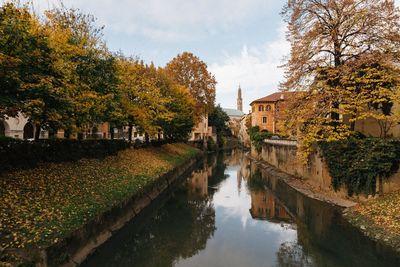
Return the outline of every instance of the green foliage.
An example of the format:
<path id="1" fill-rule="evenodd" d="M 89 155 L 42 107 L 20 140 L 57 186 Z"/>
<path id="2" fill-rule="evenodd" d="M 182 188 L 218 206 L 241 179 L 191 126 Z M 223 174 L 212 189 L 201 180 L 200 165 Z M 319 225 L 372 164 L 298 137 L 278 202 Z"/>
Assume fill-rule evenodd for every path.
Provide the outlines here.
<path id="1" fill-rule="evenodd" d="M 48 11 L 41 17 L 33 13 L 29 6 L 16 1 L 11 1 L 0 5 L 0 120 L 6 117 L 16 117 L 20 113 L 24 114 L 37 129 L 43 129 L 53 133 L 62 128 L 68 135 L 77 134 L 79 140 L 82 136 L 82 132 L 94 125 L 108 122 L 111 128 L 128 126 L 132 134 L 133 127 L 151 137 L 164 135 L 169 141 L 186 141 L 195 123 L 195 108 L 200 104 L 202 113 L 214 104 L 215 96 L 215 79 L 207 70 L 206 64 L 189 53 L 182 54 L 182 58 L 173 60 L 177 65 L 169 64 L 169 72 L 139 60 L 111 53 L 103 39 L 102 27 L 97 27 L 95 17 L 75 9 L 69 9 L 62 6 Z M 172 68 L 190 80 L 185 82 L 171 75 Z M 39 139 L 40 131 L 36 131 L 35 139 Z M 189 60 L 191 64 L 181 65 L 185 60 Z"/>
<path id="2" fill-rule="evenodd" d="M 272 133 L 268 132 L 260 132 L 260 130 L 259 126 L 255 126 L 248 129 L 249 136 L 252 143 L 255 147 L 258 152 L 261 152 L 262 148 L 263 141 L 272 137 L 273 135 Z"/>
<path id="3" fill-rule="evenodd" d="M 222 109 L 220 105 L 217 105 L 209 115 L 208 122 L 209 126 L 214 126 L 216 129 L 218 146 L 222 147 L 223 145 L 223 137 L 224 133 L 230 132 L 230 130 L 226 123 L 228 123 L 230 119 L 226 112 Z"/>
<path id="4" fill-rule="evenodd" d="M 265 191 L 266 186 L 267 188 L 267 183 L 265 179 L 263 179 L 261 171 L 258 168 L 253 175 L 252 175 L 247 184 L 247 185 L 250 191 L 257 192 Z"/>
<path id="5" fill-rule="evenodd" d="M 400 140 L 394 140 L 372 138 L 360 139 L 349 138 L 351 139 L 332 142 L 320 142 L 319 144 L 329 169 L 332 179 L 332 186 L 337 190 L 344 184 L 347 188 L 349 195 L 363 193 L 375 195 L 377 180 L 379 178 L 387 178 L 398 170 L 400 162 Z"/>
<path id="6" fill-rule="evenodd" d="M 2 138 L 0 141 L 0 172 L 3 171 L 18 168 L 30 168 L 35 167 L 38 163 L 49 162 L 75 161 L 84 158 L 101 158 L 107 156 L 116 154 L 119 151 L 128 148 L 129 144 L 123 140 L 84 140 L 80 141 L 76 140 L 58 139 L 41 140 L 41 141 L 32 142 L 13 139 Z"/>
<path id="7" fill-rule="evenodd" d="M 218 151 L 218 147 L 217 145 L 212 138 L 209 138 L 207 141 L 207 150 L 210 151 L 214 151 L 212 152 Z"/>

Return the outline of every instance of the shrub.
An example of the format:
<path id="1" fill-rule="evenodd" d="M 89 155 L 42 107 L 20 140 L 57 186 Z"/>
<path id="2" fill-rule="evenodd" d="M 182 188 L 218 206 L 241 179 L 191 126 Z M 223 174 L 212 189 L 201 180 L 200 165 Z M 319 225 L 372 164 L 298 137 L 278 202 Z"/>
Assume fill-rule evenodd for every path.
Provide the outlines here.
<path id="1" fill-rule="evenodd" d="M 343 185 L 346 185 L 349 195 L 362 193 L 371 194 L 375 194 L 376 190 L 376 182 L 377 178 L 384 179 L 389 177 L 399 169 L 400 159 L 400 140 L 395 140 L 372 138 L 359 139 L 351 138 L 346 140 L 331 142 L 320 142 L 319 145 L 321 149 L 332 177 L 332 185 L 336 191 Z"/>
<path id="2" fill-rule="evenodd" d="M 256 126 L 249 129 L 249 133 L 250 139 L 252 143 L 255 147 L 258 152 L 261 152 L 262 146 L 264 140 L 267 139 L 271 138 L 274 134 L 273 134 L 269 132 L 260 132 L 259 126 Z"/>
<path id="3" fill-rule="evenodd" d="M 42 162 L 56 162 L 73 161 L 85 158 L 102 158 L 110 155 L 114 155 L 119 151 L 127 148 L 131 145 L 123 140 L 85 140 L 51 139 L 32 142 L 15 139 L 6 139 L 2 138 L 0 141 L 0 171 L 2 171 L 19 168 L 31 168 Z"/>

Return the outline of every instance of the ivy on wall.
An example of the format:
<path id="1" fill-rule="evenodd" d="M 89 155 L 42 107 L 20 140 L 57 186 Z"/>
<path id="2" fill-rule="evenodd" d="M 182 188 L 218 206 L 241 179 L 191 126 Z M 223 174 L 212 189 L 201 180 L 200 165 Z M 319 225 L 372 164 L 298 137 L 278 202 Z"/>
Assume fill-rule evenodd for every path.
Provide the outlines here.
<path id="1" fill-rule="evenodd" d="M 361 139 L 349 138 L 351 139 L 331 142 L 320 142 L 319 146 L 326 161 L 332 180 L 332 185 L 336 191 L 342 186 L 345 185 L 350 196 L 354 194 L 363 193 L 375 195 L 376 191 L 377 178 L 385 179 L 389 177 L 399 169 L 400 159 L 400 140 L 396 140 L 372 138 Z"/>
<path id="2" fill-rule="evenodd" d="M 253 126 L 255 127 L 251 127 L 248 131 L 250 138 L 251 141 L 255 148 L 256 148 L 257 152 L 261 152 L 262 148 L 262 145 L 265 139 L 268 139 L 272 137 L 273 135 L 272 133 L 268 132 L 261 132 L 259 126 Z"/>

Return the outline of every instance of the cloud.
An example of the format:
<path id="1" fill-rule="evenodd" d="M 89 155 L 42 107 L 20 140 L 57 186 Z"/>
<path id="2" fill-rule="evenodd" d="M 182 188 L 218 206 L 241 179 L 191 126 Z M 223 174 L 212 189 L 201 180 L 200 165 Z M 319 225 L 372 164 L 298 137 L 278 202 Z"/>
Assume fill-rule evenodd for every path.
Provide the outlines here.
<path id="1" fill-rule="evenodd" d="M 242 92 L 244 100 L 244 112 L 248 111 L 250 102 L 256 99 L 277 91 L 279 83 L 283 80 L 284 69 L 278 67 L 282 65 L 284 57 L 288 56 L 290 51 L 290 46 L 285 37 L 285 32 L 286 28 L 283 24 L 277 31 L 278 37 L 273 41 L 267 43 L 259 47 L 251 47 L 243 46 L 242 51 L 236 55 L 226 55 L 225 60 L 221 63 L 215 63 L 211 65 L 210 70 L 215 75 L 218 82 L 217 89 L 217 102 L 221 103 L 224 107 L 236 107 L 236 96 L 239 83 L 242 88 Z"/>
<path id="2" fill-rule="evenodd" d="M 90 12 L 99 18 L 99 22 L 107 26 L 107 29 L 116 33 L 133 34 L 137 34 L 154 40 L 175 42 L 182 41 L 191 41 L 203 39 L 211 34 L 217 34 L 228 30 L 233 29 L 243 21 L 261 13 L 261 10 L 265 10 L 276 4 L 273 0 L 167 0 L 121 0 L 117 1 L 107 0 L 69 0 L 62 2 L 68 7 L 72 7 L 79 8 L 86 12 Z M 51 7 L 59 6 L 60 0 L 33 0 L 36 7 L 41 10 Z"/>

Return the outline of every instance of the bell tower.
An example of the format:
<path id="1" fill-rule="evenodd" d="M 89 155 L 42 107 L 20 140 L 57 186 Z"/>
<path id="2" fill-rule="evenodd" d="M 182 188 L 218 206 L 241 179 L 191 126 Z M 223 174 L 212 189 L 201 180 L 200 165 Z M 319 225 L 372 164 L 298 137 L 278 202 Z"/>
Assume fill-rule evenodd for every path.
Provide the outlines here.
<path id="1" fill-rule="evenodd" d="M 243 111 L 243 106 L 242 93 L 240 85 L 239 86 L 238 90 L 237 103 L 237 110 Z"/>

